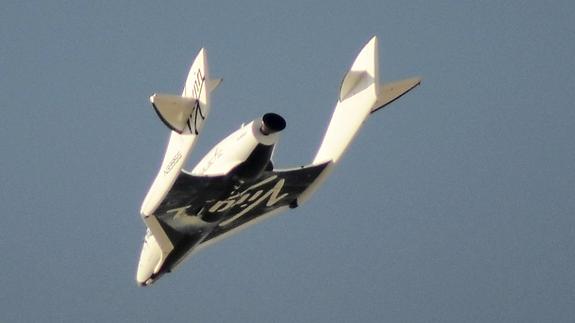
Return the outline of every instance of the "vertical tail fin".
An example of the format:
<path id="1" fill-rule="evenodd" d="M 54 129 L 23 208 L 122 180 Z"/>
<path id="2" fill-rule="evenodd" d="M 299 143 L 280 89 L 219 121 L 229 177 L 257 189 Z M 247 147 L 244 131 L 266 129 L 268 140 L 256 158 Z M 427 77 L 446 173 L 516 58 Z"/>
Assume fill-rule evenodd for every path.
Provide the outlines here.
<path id="1" fill-rule="evenodd" d="M 350 69 L 346 74 L 341 84 L 339 98 L 322 142 L 312 164 L 316 165 L 326 162 L 330 162 L 322 173 L 297 200 L 299 204 L 304 203 L 325 180 L 329 175 L 338 161 L 345 152 L 370 114 L 384 107 L 421 83 L 419 78 L 413 78 L 380 86 L 379 73 L 378 39 L 374 36 L 362 49 L 356 58 Z"/>
<path id="2" fill-rule="evenodd" d="M 339 101 L 343 101 L 348 98 L 366 89 L 372 85 L 375 85 L 375 89 L 379 89 L 379 71 L 378 48 L 378 41 L 377 37 L 373 37 L 363 48 L 356 58 L 351 67 L 344 77 L 341 84 Z"/>
<path id="3" fill-rule="evenodd" d="M 362 124 L 368 116 L 377 99 L 377 93 L 379 89 L 378 37 L 373 37 L 363 48 L 355 60 L 352 66 L 343 79 L 340 90 L 340 96 L 322 143 L 317 154 L 314 159 L 313 164 L 317 164 L 331 160 L 336 163 L 343 154 L 353 139 L 356 135 Z"/>
<path id="4" fill-rule="evenodd" d="M 187 76 L 182 94 L 182 97 L 188 97 L 196 99 L 201 99 L 203 93 L 205 96 L 205 88 L 204 84 L 206 79 L 210 79 L 208 77 L 207 55 L 206 51 L 203 47 L 196 57 L 191 67 Z"/>
<path id="5" fill-rule="evenodd" d="M 210 80 L 206 50 L 202 48 L 196 57 L 189 71 L 183 91 L 181 96 L 154 95 L 151 99 L 156 110 L 166 125 L 172 129 L 169 141 L 161 167 L 144 200 L 140 211 L 143 216 L 152 215 L 173 184 L 194 147 L 205 123 L 210 110 L 210 89 L 214 89 L 220 82 Z"/>

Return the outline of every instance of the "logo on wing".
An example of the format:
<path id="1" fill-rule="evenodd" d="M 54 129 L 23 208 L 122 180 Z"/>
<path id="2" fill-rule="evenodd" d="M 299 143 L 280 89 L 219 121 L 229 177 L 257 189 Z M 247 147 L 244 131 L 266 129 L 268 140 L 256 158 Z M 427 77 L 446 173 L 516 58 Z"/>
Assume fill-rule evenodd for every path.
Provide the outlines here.
<path id="1" fill-rule="evenodd" d="M 261 205 L 265 205 L 267 207 L 271 207 L 290 194 L 286 193 L 281 193 L 286 180 L 282 178 L 276 181 L 274 186 L 266 190 L 264 187 L 273 182 L 279 177 L 276 174 L 263 180 L 238 193 L 234 192 L 226 199 L 215 202 L 208 210 L 209 213 L 217 214 L 228 213 L 232 215 L 221 223 L 222 227 L 227 225 Z"/>

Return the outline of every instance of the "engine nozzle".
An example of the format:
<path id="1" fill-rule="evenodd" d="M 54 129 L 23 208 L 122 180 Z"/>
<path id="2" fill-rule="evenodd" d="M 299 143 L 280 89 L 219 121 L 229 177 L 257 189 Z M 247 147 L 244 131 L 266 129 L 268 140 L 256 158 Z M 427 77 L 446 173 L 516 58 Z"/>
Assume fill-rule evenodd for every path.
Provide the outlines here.
<path id="1" fill-rule="evenodd" d="M 273 113 L 266 113 L 262 118 L 262 123 L 260 127 L 260 132 L 264 135 L 269 135 L 283 130 L 286 126 L 286 122 L 284 118 L 277 114 Z"/>

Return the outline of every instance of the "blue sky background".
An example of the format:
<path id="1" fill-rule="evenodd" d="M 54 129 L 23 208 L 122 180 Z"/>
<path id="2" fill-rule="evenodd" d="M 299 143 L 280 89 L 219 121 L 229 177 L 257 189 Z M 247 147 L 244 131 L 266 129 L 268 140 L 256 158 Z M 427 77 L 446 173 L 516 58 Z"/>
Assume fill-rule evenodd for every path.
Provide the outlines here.
<path id="1" fill-rule="evenodd" d="M 226 1 L 8 1 L 4 1 L 0 13 L 0 91 L 2 98 L 0 125 L 0 203 L 2 210 L 0 218 L 0 320 L 4 322 L 61 321 L 296 322 L 570 322 L 575 316 L 575 63 L 575 4 L 571 1 L 536 2 L 532 1 Z M 384 82 L 420 74 L 425 80 L 419 88 L 370 119 L 330 179 L 306 206 L 272 219 L 203 251 L 149 289 L 137 287 L 134 276 L 145 227 L 138 214 L 140 204 L 159 166 L 169 133 L 154 113 L 147 98 L 154 92 L 179 93 L 191 62 L 200 48 L 207 47 L 212 75 L 225 78 L 213 98 L 213 108 L 201 141 L 191 159 L 197 162 L 210 147 L 244 122 L 271 111 L 282 114 L 289 122 L 276 154 L 277 167 L 309 163 L 318 147 L 336 101 L 340 80 L 360 49 L 374 34 L 380 38 L 381 72 Z"/>

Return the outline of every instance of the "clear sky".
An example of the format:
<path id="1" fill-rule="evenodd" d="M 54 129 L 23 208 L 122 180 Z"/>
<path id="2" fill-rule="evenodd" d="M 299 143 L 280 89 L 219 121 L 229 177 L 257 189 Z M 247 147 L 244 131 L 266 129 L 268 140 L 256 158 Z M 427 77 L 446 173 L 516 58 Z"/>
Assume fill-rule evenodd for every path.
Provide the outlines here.
<path id="1" fill-rule="evenodd" d="M 575 23 L 574 1 L 228 1 L 7 1 L 0 11 L 0 91 L 2 98 L 0 125 L 0 257 L 0 322 L 62 321 L 291 322 L 571 322 L 575 316 Z M 243 123 L 270 111 L 282 114 L 288 123 L 275 157 L 276 166 L 286 167 L 309 163 L 318 147 L 336 101 L 340 80 L 360 49 L 374 34 L 380 38 L 381 76 L 388 81 L 416 75 L 424 77 L 422 86 L 370 119 L 330 179 L 307 205 L 258 225 L 200 253 L 151 288 L 139 288 L 135 282 L 135 272 L 145 227 L 138 214 L 141 202 L 159 166 L 169 132 L 154 113 L 147 98 L 154 92 L 179 93 L 191 62 L 201 46 L 207 48 L 212 75 L 225 78 L 213 97 L 213 107 L 202 139 L 191 159 L 196 162 L 212 145 Z"/>

